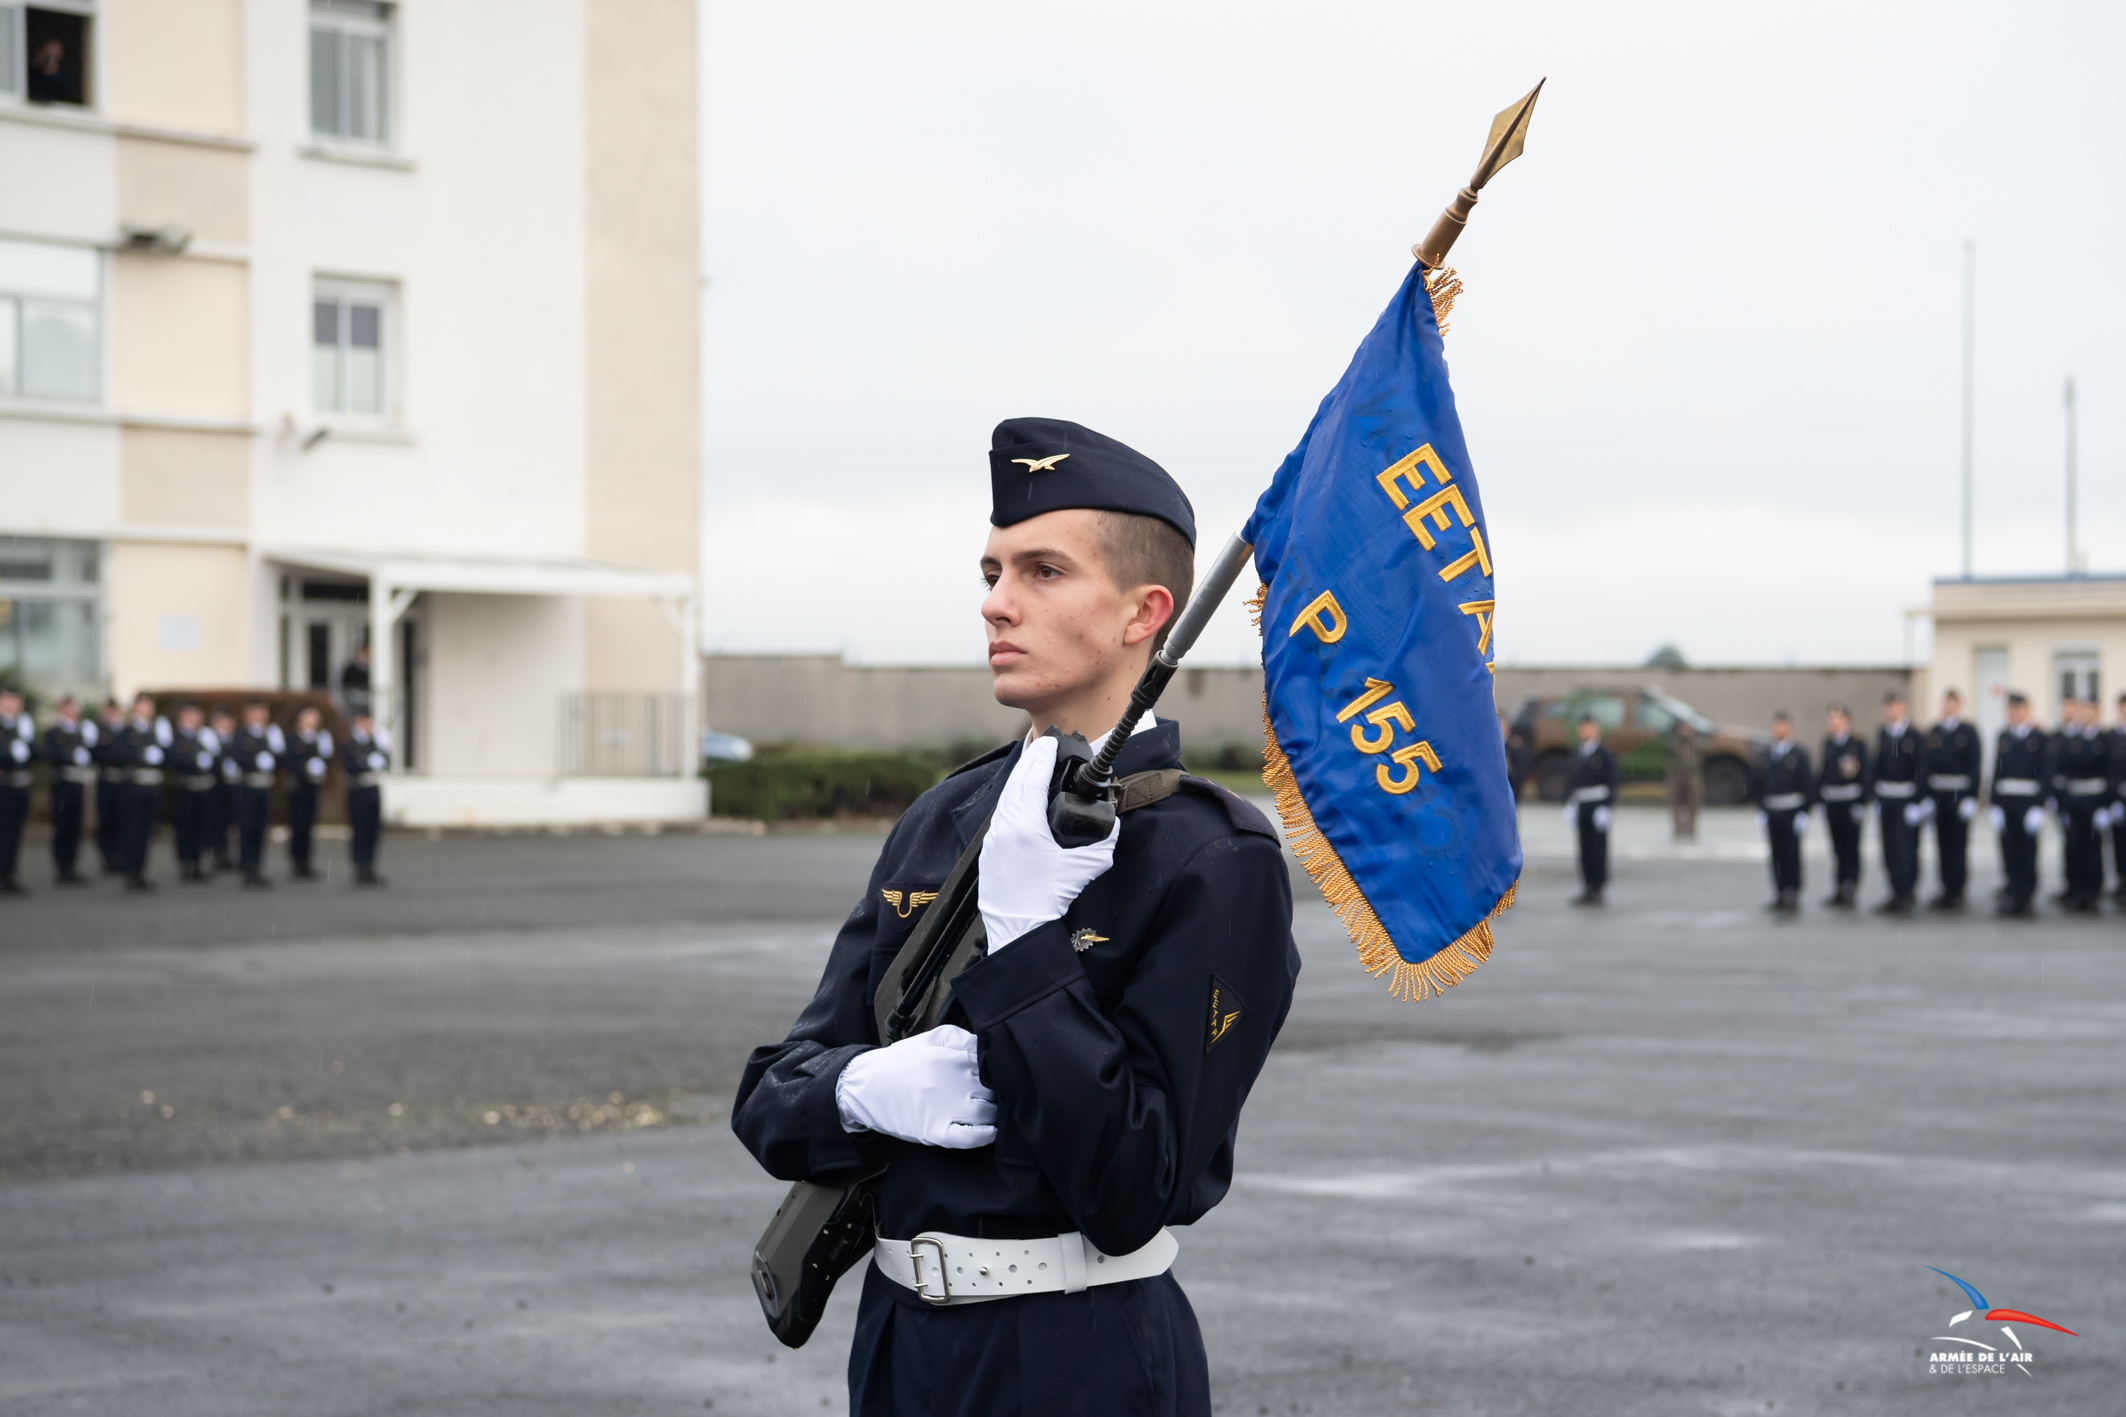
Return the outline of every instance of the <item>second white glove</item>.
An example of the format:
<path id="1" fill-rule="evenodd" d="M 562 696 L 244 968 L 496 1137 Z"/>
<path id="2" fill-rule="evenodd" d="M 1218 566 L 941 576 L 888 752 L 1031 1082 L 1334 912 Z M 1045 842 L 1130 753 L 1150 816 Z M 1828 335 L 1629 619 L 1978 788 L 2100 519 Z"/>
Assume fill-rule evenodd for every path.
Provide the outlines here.
<path id="1" fill-rule="evenodd" d="M 1805 809 L 1796 813 L 1792 820 L 1792 830 L 1797 839 L 1805 835 L 1810 820 L 1809 814 Z"/>
<path id="2" fill-rule="evenodd" d="M 942 1025 L 891 1045 L 858 1054 L 843 1069 L 836 1083 L 837 1108 L 846 1131 L 873 1131 L 915 1143 L 955 1149 L 974 1149 L 995 1142 L 997 1110 L 993 1092 L 979 1080 L 976 1037 L 954 1025 Z"/>
<path id="3" fill-rule="evenodd" d="M 1079 894 L 1112 865 L 1120 828 L 1119 819 L 1104 840 L 1069 850 L 1056 843 L 1047 822 L 1047 791 L 1056 761 L 1057 740 L 1042 736 L 1025 748 L 1007 780 L 1001 798 L 989 824 L 979 860 L 978 902 L 987 937 L 987 949 L 991 954 L 1042 924 L 1061 918 Z"/>
<path id="4" fill-rule="evenodd" d="M 1977 799 L 1972 797 L 1965 797 L 1959 801 L 1957 810 L 1959 818 L 1968 823 L 1976 816 L 1978 809 Z"/>
<path id="5" fill-rule="evenodd" d="M 2004 811 L 2000 806 L 1989 807 L 1989 822 L 1996 833 L 2004 831 L 2006 819 Z"/>
<path id="6" fill-rule="evenodd" d="M 1598 831 L 1607 832 L 1611 826 L 1612 817 L 1610 808 L 1606 805 L 1595 807 L 1592 816 L 1593 825 Z"/>
<path id="7" fill-rule="evenodd" d="M 2044 820 L 2044 813 L 2043 808 L 2033 806 L 2026 811 L 2023 818 L 2024 829 L 2027 834 L 2034 836 L 2040 833 Z"/>

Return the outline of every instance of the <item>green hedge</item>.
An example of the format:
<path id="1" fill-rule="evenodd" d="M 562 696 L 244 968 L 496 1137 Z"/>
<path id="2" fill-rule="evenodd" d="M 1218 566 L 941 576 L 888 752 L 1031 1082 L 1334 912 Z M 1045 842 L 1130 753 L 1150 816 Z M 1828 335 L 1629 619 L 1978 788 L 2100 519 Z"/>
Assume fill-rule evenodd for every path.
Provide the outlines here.
<path id="1" fill-rule="evenodd" d="M 712 809 L 716 815 L 778 820 L 846 815 L 896 816 L 944 775 L 934 763 L 909 754 L 800 745 L 757 745 L 755 756 L 748 762 L 715 764 L 710 768 Z"/>

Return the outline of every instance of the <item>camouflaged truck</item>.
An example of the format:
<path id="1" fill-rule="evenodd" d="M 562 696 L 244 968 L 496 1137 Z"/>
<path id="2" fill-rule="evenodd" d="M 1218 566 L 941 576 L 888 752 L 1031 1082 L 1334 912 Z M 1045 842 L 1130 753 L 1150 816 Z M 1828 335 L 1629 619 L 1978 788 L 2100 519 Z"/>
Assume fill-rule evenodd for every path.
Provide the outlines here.
<path id="1" fill-rule="evenodd" d="M 1622 783 L 1660 783 L 1665 779 L 1668 736 L 1679 720 L 1687 720 L 1698 734 L 1703 754 L 1704 804 L 1738 805 L 1749 801 L 1770 740 L 1766 732 L 1723 725 L 1650 685 L 1639 690 L 1583 689 L 1560 695 L 1531 695 L 1522 699 L 1509 716 L 1509 726 L 1525 745 L 1528 774 L 1515 790 L 1551 803 L 1564 801 L 1580 717 L 1590 714 L 1602 728 L 1604 742 L 1617 757 Z"/>

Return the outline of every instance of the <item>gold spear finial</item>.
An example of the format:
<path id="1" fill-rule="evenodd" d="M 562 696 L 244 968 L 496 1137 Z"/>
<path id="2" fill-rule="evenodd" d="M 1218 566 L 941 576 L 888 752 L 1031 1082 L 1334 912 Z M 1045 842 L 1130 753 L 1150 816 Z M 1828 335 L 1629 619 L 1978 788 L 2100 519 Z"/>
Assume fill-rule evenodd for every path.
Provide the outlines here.
<path id="1" fill-rule="evenodd" d="M 1425 239 L 1411 249 L 1418 262 L 1429 271 L 1439 268 L 1464 227 L 1481 190 L 1498 171 L 1522 153 L 1533 108 L 1545 80 L 1516 102 L 1498 114 L 1491 127 L 1480 162 L 1468 185 L 1459 190 Z"/>

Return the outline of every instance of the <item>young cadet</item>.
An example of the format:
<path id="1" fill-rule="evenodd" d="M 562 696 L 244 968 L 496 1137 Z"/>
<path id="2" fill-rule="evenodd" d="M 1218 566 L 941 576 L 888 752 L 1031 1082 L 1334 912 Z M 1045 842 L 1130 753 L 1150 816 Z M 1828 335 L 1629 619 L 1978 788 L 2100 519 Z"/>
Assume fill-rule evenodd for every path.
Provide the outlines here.
<path id="1" fill-rule="evenodd" d="M 1815 794 L 1823 805 L 1827 831 L 1835 862 L 1836 890 L 1823 904 L 1850 909 L 1856 904 L 1861 870 L 1861 836 L 1870 784 L 1866 745 L 1851 734 L 1851 713 L 1843 703 L 1832 703 L 1826 714 L 1827 731 Z"/>
<path id="2" fill-rule="evenodd" d="M 122 764 L 127 776 L 119 799 L 122 825 L 121 844 L 128 891 L 151 892 L 155 886 L 146 875 L 160 814 L 164 767 L 175 739 L 168 720 L 157 713 L 154 698 L 143 692 L 135 696 L 130 713 L 117 734 L 118 751 L 112 755 L 112 762 Z"/>
<path id="3" fill-rule="evenodd" d="M 379 735 L 366 708 L 355 710 L 350 733 L 340 746 L 341 767 L 346 786 L 347 809 L 351 834 L 351 856 L 357 885 L 378 886 L 385 884 L 374 868 L 381 827 L 381 776 L 389 765 L 388 749 Z"/>
<path id="4" fill-rule="evenodd" d="M 216 767 L 217 787 L 208 800 L 205 836 L 212 853 L 212 869 L 217 873 L 233 869 L 235 863 L 229 848 L 229 836 L 237 817 L 237 801 L 241 786 L 242 770 L 231 753 L 237 724 L 235 716 L 225 708 L 216 707 L 209 726 L 219 745 L 219 755 Z"/>
<path id="5" fill-rule="evenodd" d="M 1290 930 L 1290 884 L 1275 828 L 1241 800 L 1198 779 L 1121 817 L 1104 841 L 1066 850 L 1050 836 L 1044 807 L 1056 751 L 1048 727 L 1102 741 L 1191 586 L 1194 521 L 1188 500 L 1162 468 L 1129 447 L 1072 423 L 1023 418 L 998 425 L 990 454 L 994 525 L 981 561 L 989 662 L 997 701 L 1030 715 L 1030 735 L 971 763 L 916 801 L 890 835 L 862 900 L 839 933 L 818 991 L 784 1042 L 754 1051 L 734 1103 L 733 1131 L 773 1175 L 835 1182 L 885 1163 L 873 1265 L 866 1270 L 848 1371 L 852 1414 L 1008 1413 L 1209 1414 L 1207 1362 L 1197 1321 L 1169 1267 L 1176 1244 L 1163 1227 L 1199 1220 L 1229 1189 L 1239 1111 L 1287 1012 L 1299 963 Z M 977 879 L 987 952 L 956 977 L 941 1025 L 880 1048 L 872 994 L 931 897 L 976 834 L 984 832 Z M 1146 715 L 1118 757 L 1118 775 L 1180 769 L 1179 725 Z"/>
<path id="6" fill-rule="evenodd" d="M 2116 881 L 2111 895 L 2114 901 L 2126 904 L 2126 693 L 2117 699 L 2118 723 L 2105 735 L 2108 748 L 2107 759 L 2111 793 L 2107 814 L 2110 826 Z"/>
<path id="7" fill-rule="evenodd" d="M 244 886 L 257 889 L 270 886 L 261 866 L 270 813 L 272 789 L 279 760 L 287 748 L 281 728 L 270 722 L 266 704 L 254 699 L 245 704 L 243 723 L 231 741 L 230 757 L 239 771 L 236 818 L 239 838 L 239 858 Z"/>
<path id="8" fill-rule="evenodd" d="M 2020 692 L 2010 692 L 2006 699 L 2008 722 L 1997 741 L 1990 795 L 1990 818 L 1999 842 L 2005 885 L 1999 896 L 1998 914 L 2023 918 L 2031 917 L 2038 881 L 2038 837 L 2043 824 L 2045 803 L 2050 794 L 2047 780 L 2050 751 L 2048 735 L 2032 726 L 2028 698 Z"/>
<path id="9" fill-rule="evenodd" d="M 1976 730 L 1960 719 L 1961 697 L 1951 688 L 1943 694 L 1941 720 L 1924 736 L 1920 770 L 1927 797 L 1925 816 L 1932 820 L 1936 834 L 1940 891 L 1928 904 L 1931 910 L 1951 911 L 1963 909 L 1967 878 L 1968 823 L 1976 816 L 1983 754 Z"/>
<path id="10" fill-rule="evenodd" d="M 314 706 L 305 706 L 298 711 L 294 733 L 287 741 L 287 753 L 282 765 L 288 776 L 289 852 L 294 880 L 313 880 L 318 878 L 311 865 L 313 838 L 321 790 L 329 772 L 334 750 L 332 736 L 321 727 L 321 712 Z"/>
<path id="11" fill-rule="evenodd" d="M 17 880 L 18 856 L 23 827 L 28 815 L 36 752 L 33 721 L 25 710 L 22 696 L 12 689 L 0 688 L 0 896 L 25 893 Z"/>
<path id="12" fill-rule="evenodd" d="M 1806 750 L 1792 740 L 1792 717 L 1783 709 L 1774 713 L 1771 725 L 1773 741 L 1769 749 L 1762 782 L 1761 815 L 1767 834 L 1775 895 L 1767 908 L 1787 915 L 1798 911 L 1802 883 L 1801 841 L 1806 829 L 1815 784 Z"/>
<path id="13" fill-rule="evenodd" d="M 1603 903 L 1607 877 L 1607 839 L 1619 777 L 1617 759 L 1602 743 L 1600 726 L 1590 714 L 1582 714 L 1577 725 L 1579 744 L 1568 785 L 1566 820 L 1576 829 L 1583 891 L 1572 904 L 1594 907 Z"/>
<path id="14" fill-rule="evenodd" d="M 42 756 L 50 768 L 49 791 L 51 826 L 51 848 L 57 885 L 78 887 L 88 884 L 76 869 L 83 827 L 85 795 L 98 779 L 92 755 L 99 738 L 96 723 L 82 720 L 78 703 L 72 695 L 65 695 L 55 704 L 56 718 L 46 729 L 42 742 Z"/>
<path id="15" fill-rule="evenodd" d="M 175 735 L 176 743 L 169 757 L 178 782 L 174 836 L 181 882 L 198 883 L 208 879 L 201 862 L 209 841 L 208 827 L 220 789 L 221 742 L 197 705 L 188 703 L 180 707 Z"/>
<path id="16" fill-rule="evenodd" d="M 1909 721 L 1904 695 L 1894 691 L 1885 695 L 1882 724 L 1876 744 L 1873 790 L 1878 804 L 1878 823 L 1885 869 L 1892 895 L 1877 907 L 1878 914 L 1908 914 L 1913 910 L 1918 876 L 1918 830 L 1924 811 L 1918 792 L 1920 737 Z"/>
<path id="17" fill-rule="evenodd" d="M 2097 726 L 2098 704 L 2071 698 L 2062 703 L 2062 726 L 2051 742 L 2051 778 L 2062 823 L 2064 892 L 2060 898 L 2065 908 L 2074 913 L 2095 913 L 2100 907 L 2104 871 L 2101 821 L 2110 792 L 2108 769 L 2109 749 Z"/>
<path id="18" fill-rule="evenodd" d="M 129 769 L 115 758 L 124 751 L 119 737 L 124 721 L 124 711 L 115 698 L 107 697 L 100 709 L 97 738 L 91 751 L 98 770 L 95 800 L 96 816 L 94 838 L 104 875 L 124 875 L 125 866 L 123 841 L 125 790 L 129 782 Z"/>

